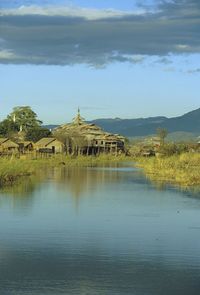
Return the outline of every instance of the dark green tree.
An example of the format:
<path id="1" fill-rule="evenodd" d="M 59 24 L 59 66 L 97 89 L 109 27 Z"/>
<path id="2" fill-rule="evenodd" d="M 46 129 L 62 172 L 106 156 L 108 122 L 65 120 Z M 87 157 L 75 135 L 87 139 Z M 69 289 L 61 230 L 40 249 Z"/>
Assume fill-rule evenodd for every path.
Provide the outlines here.
<path id="1" fill-rule="evenodd" d="M 42 122 L 37 118 L 37 114 L 32 110 L 30 106 L 17 106 L 19 107 L 15 107 L 12 112 L 8 115 L 7 120 L 14 123 L 18 128 L 18 131 L 23 131 L 27 132 L 30 129 L 35 128 L 41 126 Z"/>
<path id="2" fill-rule="evenodd" d="M 18 131 L 18 127 L 17 124 L 12 121 L 11 121 L 7 119 L 6 119 L 1 122 L 0 123 L 0 136 L 3 137 L 11 137 L 12 134 Z"/>
<path id="3" fill-rule="evenodd" d="M 39 140 L 44 137 L 50 137 L 52 135 L 50 130 L 46 128 L 43 128 L 39 126 L 37 127 L 29 128 L 27 132 L 26 133 L 26 137 L 25 139 L 29 141 L 37 142 Z"/>

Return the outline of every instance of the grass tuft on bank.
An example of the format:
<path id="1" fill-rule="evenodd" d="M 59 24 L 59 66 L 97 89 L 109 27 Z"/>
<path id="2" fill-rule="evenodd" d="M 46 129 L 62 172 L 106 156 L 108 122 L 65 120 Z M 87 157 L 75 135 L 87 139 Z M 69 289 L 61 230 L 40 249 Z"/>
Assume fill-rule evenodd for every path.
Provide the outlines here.
<path id="1" fill-rule="evenodd" d="M 152 180 L 157 181 L 161 181 L 176 184 L 183 186 L 189 186 L 200 185 L 200 153 L 184 153 L 180 155 L 174 155 L 169 157 L 165 157 L 157 158 L 156 157 L 150 158 L 139 158 L 135 159 L 137 163 L 136 165 L 143 168 L 147 176 Z"/>
<path id="2" fill-rule="evenodd" d="M 7 185 L 11 185 L 22 176 L 27 176 L 36 173 L 38 169 L 48 168 L 62 166 L 68 167 L 79 166 L 81 167 L 100 165 L 119 162 L 127 160 L 127 159 L 124 155 L 118 156 L 110 155 L 88 156 L 89 157 L 83 156 L 79 156 L 77 157 L 60 155 L 53 156 L 44 158 L 34 158 L 22 157 L 21 159 L 11 158 L 0 158 L 0 187 Z"/>

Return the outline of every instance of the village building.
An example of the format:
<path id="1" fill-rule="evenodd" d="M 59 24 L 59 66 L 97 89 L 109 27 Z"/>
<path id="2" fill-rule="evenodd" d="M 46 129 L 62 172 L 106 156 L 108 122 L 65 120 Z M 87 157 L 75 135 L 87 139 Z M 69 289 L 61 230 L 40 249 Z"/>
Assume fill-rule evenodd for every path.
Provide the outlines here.
<path id="1" fill-rule="evenodd" d="M 37 152 L 44 153 L 53 153 L 51 154 L 63 153 L 64 151 L 64 144 L 60 141 L 55 138 L 43 138 L 41 139 L 35 143 L 35 149 Z"/>
<path id="2" fill-rule="evenodd" d="M 30 141 L 23 141 L 18 143 L 19 145 L 19 149 L 20 153 L 23 153 L 24 154 L 33 152 L 34 148 L 34 143 Z"/>
<path id="3" fill-rule="evenodd" d="M 77 154 L 85 154 L 87 155 L 103 153 L 121 153 L 125 151 L 125 138 L 117 134 L 113 134 L 103 131 L 102 128 L 94 124 L 88 123 L 85 120 L 80 114 L 80 110 L 78 108 L 78 115 L 73 119 L 72 123 L 67 124 L 57 127 L 53 132 L 55 137 L 60 138 L 65 141 L 65 148 L 68 153 Z"/>
<path id="4" fill-rule="evenodd" d="M 0 155 L 4 155 L 15 154 L 19 152 L 19 145 L 8 138 L 0 138 Z"/>

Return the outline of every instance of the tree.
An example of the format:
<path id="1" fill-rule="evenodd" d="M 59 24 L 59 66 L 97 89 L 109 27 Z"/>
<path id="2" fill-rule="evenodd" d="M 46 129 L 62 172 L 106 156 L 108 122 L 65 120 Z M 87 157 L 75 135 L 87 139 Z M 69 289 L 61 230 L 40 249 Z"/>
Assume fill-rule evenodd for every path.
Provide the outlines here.
<path id="1" fill-rule="evenodd" d="M 66 154 L 70 154 L 72 151 L 72 134 L 69 132 L 65 132 L 58 130 L 60 131 L 53 131 L 53 135 L 56 139 L 60 141 L 64 144 L 64 148 L 66 152 Z"/>
<path id="2" fill-rule="evenodd" d="M 161 145 L 164 145 L 165 141 L 165 137 L 166 138 L 168 134 L 168 130 L 164 128 L 158 128 L 157 130 L 157 134 L 160 139 Z"/>
<path id="3" fill-rule="evenodd" d="M 68 129 L 70 130 L 57 130 L 53 132 L 54 137 L 56 138 L 64 144 L 67 155 L 68 154 L 78 155 L 83 153 L 85 147 L 86 149 L 88 145 L 86 138 L 80 134 L 80 133 L 73 129 L 72 130 Z"/>
<path id="4" fill-rule="evenodd" d="M 18 106 L 13 109 L 12 113 L 8 115 L 7 120 L 17 125 L 18 131 L 27 131 L 30 129 L 40 127 L 42 123 L 42 121 L 38 120 L 37 115 L 29 106 Z"/>
<path id="5" fill-rule="evenodd" d="M 0 136 L 5 137 L 13 137 L 11 136 L 14 132 L 15 134 L 18 130 L 18 128 L 17 124 L 12 121 L 11 121 L 7 119 L 6 119 L 1 122 L 0 123 Z"/>
<path id="6" fill-rule="evenodd" d="M 26 140 L 36 142 L 40 140 L 41 138 L 46 137 L 50 137 L 51 135 L 51 131 L 49 129 L 40 127 L 39 125 L 38 127 L 34 127 L 29 129 L 28 130 L 26 133 Z"/>

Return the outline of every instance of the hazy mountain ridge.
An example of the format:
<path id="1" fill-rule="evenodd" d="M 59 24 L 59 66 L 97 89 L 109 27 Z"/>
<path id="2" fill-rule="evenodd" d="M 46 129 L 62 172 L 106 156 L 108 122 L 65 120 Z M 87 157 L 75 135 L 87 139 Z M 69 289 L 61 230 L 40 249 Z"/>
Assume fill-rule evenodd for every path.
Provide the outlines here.
<path id="1" fill-rule="evenodd" d="M 156 133 L 157 128 L 166 128 L 170 133 L 179 132 L 187 132 L 195 134 L 200 134 L 200 108 L 190 112 L 178 117 L 169 118 L 161 116 L 157 117 L 137 119 L 123 119 L 115 121 L 115 119 L 99 119 L 92 121 L 96 124 L 99 125 L 105 129 L 110 132 L 119 133 L 126 136 L 130 137 L 137 136 L 145 136 Z"/>
<path id="2" fill-rule="evenodd" d="M 200 134 L 200 107 L 199 109 L 189 112 L 183 115 L 178 117 L 168 118 L 163 116 L 151 117 L 147 118 L 127 119 L 114 118 L 114 119 L 110 118 L 106 119 L 97 119 L 89 122 L 95 124 L 101 127 L 108 132 L 117 133 L 121 134 L 128 137 L 143 136 L 147 136 L 156 133 L 157 128 L 166 128 L 170 133 L 174 133 L 178 132 L 184 134 L 191 134 L 196 135 Z M 44 127 L 52 129 L 58 125 L 48 125 Z"/>

